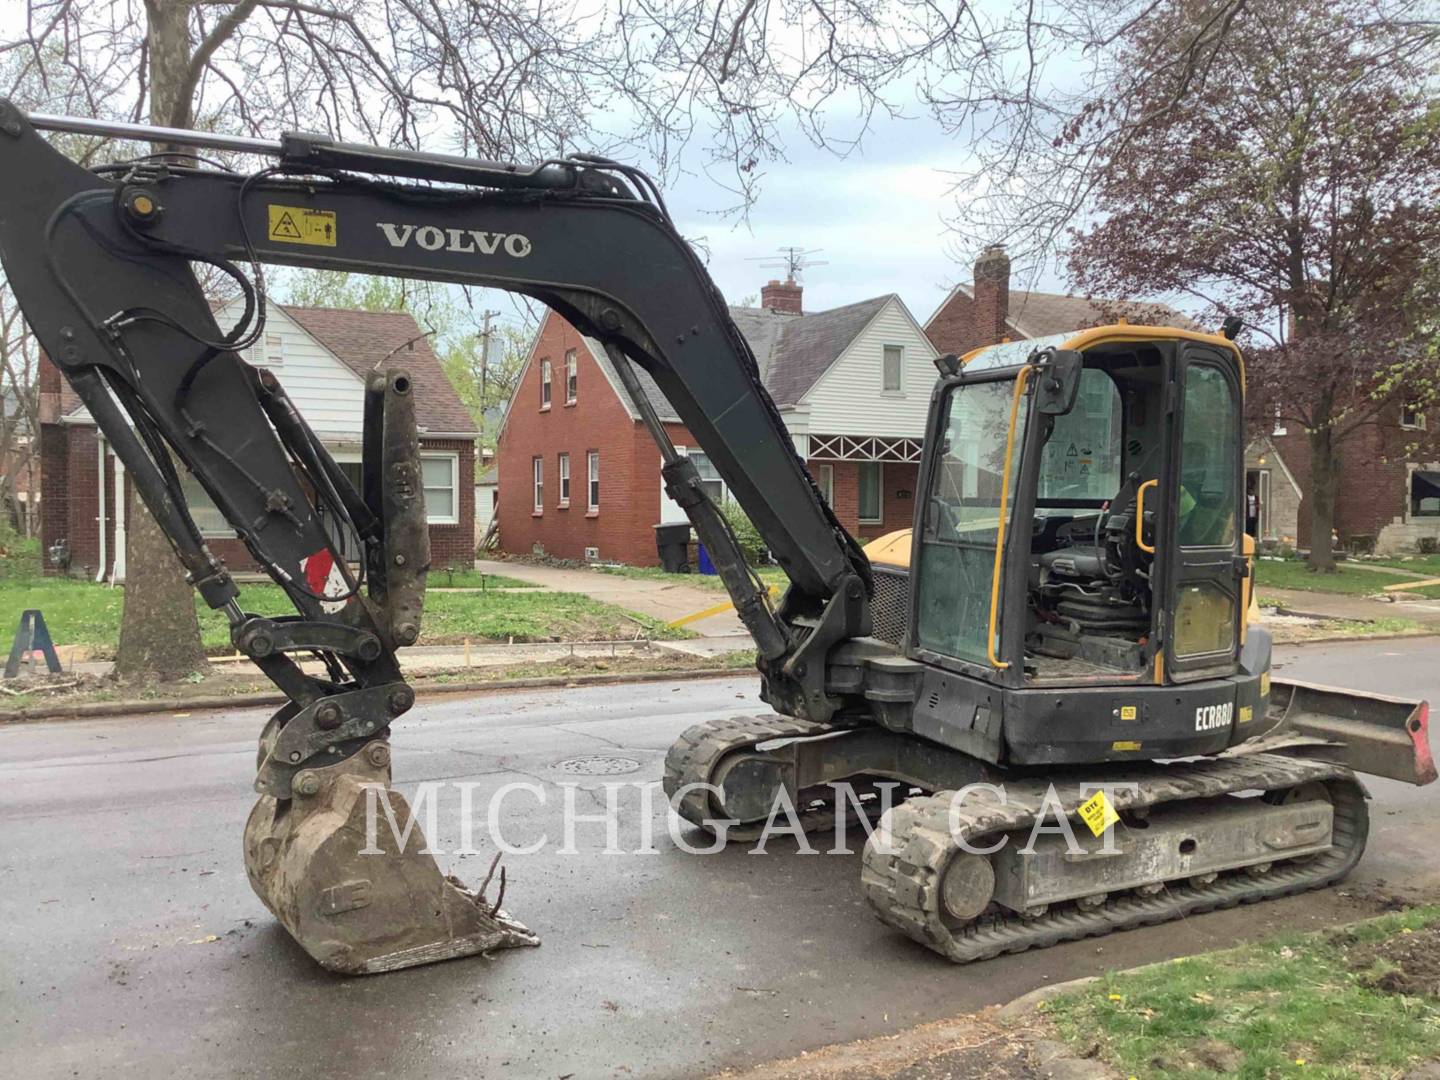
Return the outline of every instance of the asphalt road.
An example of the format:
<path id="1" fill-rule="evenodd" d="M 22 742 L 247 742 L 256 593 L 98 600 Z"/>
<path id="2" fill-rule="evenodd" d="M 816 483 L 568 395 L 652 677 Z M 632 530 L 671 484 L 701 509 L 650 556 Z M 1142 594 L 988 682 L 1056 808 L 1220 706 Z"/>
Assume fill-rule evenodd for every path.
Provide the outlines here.
<path id="1" fill-rule="evenodd" d="M 11 725 L 0 729 L 0 1060 L 7 1075 L 32 1077 L 277 1076 L 686 1077 L 792 1054 L 832 1041 L 866 1037 L 1003 1001 L 1044 983 L 1214 947 L 1281 928 L 1313 926 L 1373 912 L 1391 896 L 1440 897 L 1440 797 L 1387 782 L 1375 782 L 1371 848 L 1353 878 L 1339 889 L 965 967 L 955 967 L 879 925 L 859 899 L 857 855 L 798 855 L 779 842 L 771 855 L 687 856 L 660 836 L 657 855 L 604 855 L 604 826 L 580 825 L 577 853 L 511 857 L 507 908 L 542 934 L 544 946 L 367 979 L 340 979 L 321 972 L 275 925 L 247 885 L 239 852 L 260 713 L 238 712 Z M 752 678 L 430 700 L 397 725 L 397 781 L 476 780 L 485 792 L 508 781 L 543 783 L 548 805 L 517 794 L 505 819 L 512 844 L 560 834 L 561 780 L 603 781 L 560 771 L 559 762 L 593 756 L 629 758 L 639 769 L 611 779 L 658 780 L 665 750 L 677 732 L 697 720 L 759 709 Z M 1292 677 L 1439 698 L 1440 641 L 1431 638 L 1286 650 L 1281 671 Z M 622 799 L 621 847 L 639 846 L 639 806 Z M 461 876 L 476 880 L 489 860 L 482 855 L 447 861 Z M 454 805 L 442 803 L 440 845 L 456 843 Z"/>

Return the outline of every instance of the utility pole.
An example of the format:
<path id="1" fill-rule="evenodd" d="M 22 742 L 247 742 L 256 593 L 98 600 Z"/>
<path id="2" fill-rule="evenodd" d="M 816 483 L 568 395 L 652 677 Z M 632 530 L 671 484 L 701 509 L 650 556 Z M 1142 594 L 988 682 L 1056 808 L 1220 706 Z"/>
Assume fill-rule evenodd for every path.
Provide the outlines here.
<path id="1" fill-rule="evenodd" d="M 479 400 L 480 422 L 482 430 L 485 424 L 487 404 L 488 380 L 488 366 L 492 332 L 491 327 L 491 322 L 493 318 L 500 316 L 502 312 L 494 310 L 487 310 L 482 313 L 482 321 L 480 367 L 480 393 Z"/>

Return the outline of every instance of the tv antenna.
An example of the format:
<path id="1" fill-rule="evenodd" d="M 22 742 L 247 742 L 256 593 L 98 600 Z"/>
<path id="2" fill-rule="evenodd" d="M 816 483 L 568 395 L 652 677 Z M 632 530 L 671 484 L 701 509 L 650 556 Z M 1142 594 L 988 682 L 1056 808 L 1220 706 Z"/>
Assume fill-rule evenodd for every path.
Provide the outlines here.
<path id="1" fill-rule="evenodd" d="M 779 254 L 752 258 L 745 260 L 757 262 L 763 267 L 785 271 L 785 280 L 792 283 L 798 281 L 805 270 L 817 266 L 828 265 L 828 260 L 817 260 L 812 257 L 820 253 L 823 249 L 805 249 L 795 246 L 787 246 L 777 249 Z"/>

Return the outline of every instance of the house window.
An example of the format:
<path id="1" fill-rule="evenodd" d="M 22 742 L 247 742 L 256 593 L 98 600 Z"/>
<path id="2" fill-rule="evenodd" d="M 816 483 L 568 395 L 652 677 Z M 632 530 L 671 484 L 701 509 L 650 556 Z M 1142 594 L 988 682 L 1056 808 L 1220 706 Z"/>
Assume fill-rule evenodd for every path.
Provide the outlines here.
<path id="1" fill-rule="evenodd" d="M 815 476 L 817 485 L 826 504 L 833 507 L 833 465 L 828 463 L 817 465 Z"/>
<path id="2" fill-rule="evenodd" d="M 182 491 L 191 515 L 203 537 L 232 537 L 236 534 L 208 494 L 192 474 L 182 471 L 180 477 Z"/>
<path id="3" fill-rule="evenodd" d="M 533 494 L 533 512 L 538 514 L 543 512 L 543 458 L 536 456 L 532 460 Z"/>
<path id="4" fill-rule="evenodd" d="M 242 359 L 253 366 L 281 366 L 284 361 L 283 337 L 276 333 L 266 333 L 252 345 L 241 352 Z"/>
<path id="5" fill-rule="evenodd" d="M 598 511 L 600 503 L 600 455 L 598 451 L 591 451 L 587 455 L 588 501 L 588 510 L 593 511 Z"/>
<path id="6" fill-rule="evenodd" d="M 1410 509 L 1412 517 L 1440 517 L 1440 472 L 1435 471 L 1415 470 L 1410 475 Z"/>
<path id="7" fill-rule="evenodd" d="M 1281 414 L 1281 406 L 1277 403 L 1274 407 L 1274 422 L 1272 431 L 1272 435 L 1277 436 L 1282 436 L 1287 434 L 1287 428 Z"/>
<path id="8" fill-rule="evenodd" d="M 883 349 L 882 374 L 882 391 L 888 393 L 898 393 L 902 391 L 903 385 L 903 347 L 892 345 L 886 345 Z"/>
<path id="9" fill-rule="evenodd" d="M 550 360 L 542 359 L 540 365 L 541 393 L 541 409 L 549 409 L 552 399 L 552 366 Z"/>
<path id="10" fill-rule="evenodd" d="M 859 489 L 859 521 L 868 525 L 883 522 L 882 499 L 882 491 L 883 471 L 881 463 L 872 461 L 858 463 Z"/>
<path id="11" fill-rule="evenodd" d="M 558 506 L 562 508 L 568 507 L 570 499 L 570 459 L 568 453 L 560 453 L 558 457 L 558 477 L 559 491 Z"/>
<path id="12" fill-rule="evenodd" d="M 700 479 L 702 489 L 714 504 L 718 506 L 725 502 L 726 494 L 724 482 L 706 454 L 700 451 L 690 450 L 687 456 L 695 466 Z"/>
<path id="13" fill-rule="evenodd" d="M 431 524 L 454 524 L 458 522 L 457 494 L 458 490 L 458 454 L 421 454 L 421 462 L 427 522 Z"/>
<path id="14" fill-rule="evenodd" d="M 566 404 L 573 404 L 577 401 L 578 383 L 577 357 L 576 350 L 566 350 L 565 359 L 566 383 Z"/>
<path id="15" fill-rule="evenodd" d="M 1401 405 L 1401 415 L 1400 424 L 1402 428 L 1422 430 L 1426 428 L 1426 420 L 1424 412 L 1414 402 Z"/>

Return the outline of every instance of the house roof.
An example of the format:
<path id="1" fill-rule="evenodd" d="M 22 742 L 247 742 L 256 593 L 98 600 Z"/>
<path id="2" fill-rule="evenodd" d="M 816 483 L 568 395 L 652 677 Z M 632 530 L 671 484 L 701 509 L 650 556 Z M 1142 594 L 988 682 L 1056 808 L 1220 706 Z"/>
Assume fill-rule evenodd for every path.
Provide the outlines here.
<path id="1" fill-rule="evenodd" d="M 1164 303 L 1145 301 L 1118 301 L 1033 291 L 1012 291 L 1009 295 L 1007 324 L 1016 338 L 1036 338 L 1111 323 L 1121 319 L 1140 325 L 1166 326 L 1196 331 L 1204 329 L 1187 316 Z M 962 284 L 953 289 L 925 323 L 927 329 L 957 294 L 973 299 L 973 288 Z"/>
<path id="2" fill-rule="evenodd" d="M 849 345 L 892 298 L 892 293 L 841 307 L 791 319 L 780 334 L 765 382 L 778 405 L 797 404 Z"/>
<path id="3" fill-rule="evenodd" d="M 888 294 L 834 309 L 799 315 L 751 307 L 731 307 L 728 311 L 755 355 L 763 383 L 780 406 L 797 404 L 876 315 L 896 296 Z M 677 423 L 680 418 L 649 375 L 640 370 L 638 379 L 656 413 L 664 421 Z M 618 376 L 600 342 L 586 337 L 587 347 L 623 402 L 627 402 Z"/>
<path id="4" fill-rule="evenodd" d="M 437 356 L 413 317 L 407 313 L 285 306 L 283 310 L 363 380 L 375 369 L 405 368 L 410 373 L 415 387 L 416 422 L 423 432 L 468 435 L 478 434 L 478 428 L 444 372 Z"/>
<path id="5" fill-rule="evenodd" d="M 350 309 L 316 308 L 282 305 L 282 310 L 362 380 L 379 364 L 385 369 L 397 367 L 409 370 L 416 389 L 415 403 L 417 423 L 423 432 L 469 435 L 478 434 L 478 429 L 446 375 L 429 342 L 412 316 L 402 312 L 376 312 Z M 84 406 L 67 381 L 61 381 L 61 415 L 69 415 L 81 411 Z"/>

